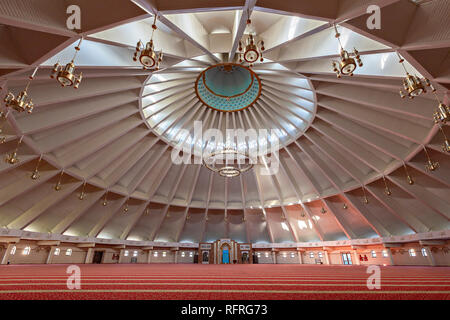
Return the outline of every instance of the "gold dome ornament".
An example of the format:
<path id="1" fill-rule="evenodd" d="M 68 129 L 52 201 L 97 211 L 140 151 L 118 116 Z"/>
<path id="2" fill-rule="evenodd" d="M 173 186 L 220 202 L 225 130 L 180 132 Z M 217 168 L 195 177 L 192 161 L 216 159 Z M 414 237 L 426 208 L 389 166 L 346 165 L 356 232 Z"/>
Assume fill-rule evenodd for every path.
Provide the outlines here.
<path id="1" fill-rule="evenodd" d="M 404 59 L 397 53 L 399 58 L 399 62 L 402 66 L 407 76 L 402 80 L 403 86 L 403 90 L 398 91 L 402 99 L 403 98 L 410 97 L 408 98 L 413 99 L 418 96 L 427 92 L 426 87 L 430 87 L 431 91 L 436 93 L 436 90 L 431 83 L 427 78 L 421 78 L 415 75 L 410 74 L 406 68 L 404 63 Z"/>
<path id="2" fill-rule="evenodd" d="M 242 63 L 244 62 L 249 63 L 251 68 L 256 61 L 264 62 L 263 53 L 265 49 L 263 40 L 257 41 L 256 35 L 250 31 L 252 20 L 251 22 L 250 15 L 250 9 L 247 12 L 248 17 L 247 22 L 247 28 L 249 29 L 249 33 L 248 37 L 244 40 L 239 41 L 238 53 L 239 57 L 239 62 Z M 242 46 L 244 42 L 245 46 Z"/>
<path id="3" fill-rule="evenodd" d="M 5 104 L 7 108 L 11 108 L 15 110 L 20 113 L 27 111 L 30 115 L 35 107 L 32 100 L 28 95 L 28 90 L 31 82 L 34 78 L 37 72 L 38 66 L 29 78 L 27 85 L 23 91 L 21 91 L 16 97 L 12 92 L 8 92 L 4 99 Z"/>
<path id="4" fill-rule="evenodd" d="M 154 33 L 157 28 L 156 22 L 157 20 L 157 14 L 154 17 L 154 22 L 152 26 L 152 33 L 150 41 L 144 45 L 141 40 L 137 43 L 135 52 L 133 57 L 133 61 L 139 61 L 143 66 L 143 70 L 158 71 L 160 67 L 160 63 L 162 62 L 163 58 L 163 54 L 162 50 L 156 53 L 153 40 Z"/>
<path id="5" fill-rule="evenodd" d="M 73 85 L 74 89 L 78 89 L 81 83 L 83 76 L 82 72 L 75 74 L 76 68 L 74 63 L 80 48 L 83 38 L 81 38 L 78 44 L 75 48 L 75 52 L 76 51 L 72 60 L 64 66 L 63 66 L 58 63 L 54 65 L 50 78 L 52 79 L 56 78 L 62 87 L 69 87 Z"/>
<path id="6" fill-rule="evenodd" d="M 362 67 L 363 65 L 359 52 L 355 47 L 353 52 L 347 52 L 342 45 L 340 38 L 341 34 L 338 31 L 336 24 L 334 24 L 335 32 L 336 32 L 335 36 L 338 40 L 340 48 L 340 61 L 332 61 L 333 73 L 334 71 L 339 79 L 343 75 L 353 76 L 353 74 L 357 67 Z"/>

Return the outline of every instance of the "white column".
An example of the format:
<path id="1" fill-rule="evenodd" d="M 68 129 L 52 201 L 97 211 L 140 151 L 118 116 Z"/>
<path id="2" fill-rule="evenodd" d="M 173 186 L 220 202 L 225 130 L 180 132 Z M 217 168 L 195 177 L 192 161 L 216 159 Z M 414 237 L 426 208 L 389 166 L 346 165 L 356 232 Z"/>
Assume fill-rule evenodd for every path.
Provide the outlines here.
<path id="1" fill-rule="evenodd" d="M 277 264 L 276 253 L 275 251 L 272 251 L 272 256 L 274 265 L 275 264 Z"/>
<path id="2" fill-rule="evenodd" d="M 425 247 L 425 249 L 427 253 L 427 257 L 426 257 L 431 267 L 432 266 L 436 266 L 436 264 L 434 256 L 432 251 L 431 251 L 430 247 Z"/>
<path id="3" fill-rule="evenodd" d="M 394 260 L 392 254 L 392 252 L 390 248 L 386 248 L 385 250 L 387 251 L 390 262 L 390 263 L 393 267 L 395 265 Z"/>
<path id="4" fill-rule="evenodd" d="M 15 244 L 11 244 L 11 243 L 7 245 L 6 250 L 1 261 L 1 265 L 6 265 L 8 262 L 10 254 L 12 249 L 12 248 L 16 245 Z"/>
<path id="5" fill-rule="evenodd" d="M 124 251 L 122 248 L 119 252 L 119 258 L 118 263 L 121 264 L 123 260 L 124 255 Z"/>
<path id="6" fill-rule="evenodd" d="M 357 253 L 357 250 L 353 250 L 354 256 L 354 260 L 355 260 L 353 264 L 355 265 L 359 265 L 361 264 Z"/>
<path id="7" fill-rule="evenodd" d="M 302 257 L 302 251 L 301 250 L 297 250 L 299 262 L 299 264 L 303 264 Z"/>
<path id="8" fill-rule="evenodd" d="M 46 262 L 46 264 L 51 264 L 52 262 L 52 258 L 53 260 L 54 253 L 57 247 L 55 246 L 51 246 L 49 252 Z"/>
<path id="9" fill-rule="evenodd" d="M 148 252 L 147 263 L 150 264 L 151 262 L 151 260 L 153 252 L 154 251 L 150 250 Z"/>
<path id="10" fill-rule="evenodd" d="M 92 257 L 94 250 L 93 248 L 88 248 L 88 249 L 85 260 L 85 264 L 91 264 L 92 262 Z"/>
<path id="11" fill-rule="evenodd" d="M 178 262 L 178 250 L 175 251 L 175 256 L 174 263 L 177 264 Z"/>
<path id="12" fill-rule="evenodd" d="M 326 249 L 324 252 L 325 258 L 325 260 L 326 264 L 330 265 L 331 264 L 328 251 Z"/>

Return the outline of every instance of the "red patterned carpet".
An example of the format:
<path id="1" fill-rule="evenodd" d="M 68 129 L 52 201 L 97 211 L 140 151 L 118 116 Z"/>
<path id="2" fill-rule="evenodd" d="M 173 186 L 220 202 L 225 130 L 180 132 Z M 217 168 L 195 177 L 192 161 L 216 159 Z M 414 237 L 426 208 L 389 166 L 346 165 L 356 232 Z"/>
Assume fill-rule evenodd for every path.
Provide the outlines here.
<path id="1" fill-rule="evenodd" d="M 37 299 L 41 300 L 54 299 L 125 299 L 206 300 L 269 300 L 354 299 L 450 299 L 450 268 L 412 267 L 381 267 L 381 290 L 369 290 L 366 284 L 368 276 L 366 267 L 354 266 L 290 265 L 176 265 L 172 264 L 162 265 L 153 265 L 81 265 L 81 290 L 68 290 L 66 283 L 68 276 L 66 272 L 67 265 L 34 265 L 0 266 L 0 300 L 11 299 Z"/>

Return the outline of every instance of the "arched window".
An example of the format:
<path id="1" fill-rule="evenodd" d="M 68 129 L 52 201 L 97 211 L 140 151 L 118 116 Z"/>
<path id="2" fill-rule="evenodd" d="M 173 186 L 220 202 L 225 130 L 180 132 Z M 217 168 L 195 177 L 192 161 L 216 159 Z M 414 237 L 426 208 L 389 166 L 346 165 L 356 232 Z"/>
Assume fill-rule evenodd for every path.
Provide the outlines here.
<path id="1" fill-rule="evenodd" d="M 31 247 L 30 246 L 26 246 L 23 251 L 23 255 L 29 255 L 31 251 Z"/>
<path id="2" fill-rule="evenodd" d="M 421 250 L 422 256 L 427 257 L 428 255 L 426 248 L 422 248 Z"/>

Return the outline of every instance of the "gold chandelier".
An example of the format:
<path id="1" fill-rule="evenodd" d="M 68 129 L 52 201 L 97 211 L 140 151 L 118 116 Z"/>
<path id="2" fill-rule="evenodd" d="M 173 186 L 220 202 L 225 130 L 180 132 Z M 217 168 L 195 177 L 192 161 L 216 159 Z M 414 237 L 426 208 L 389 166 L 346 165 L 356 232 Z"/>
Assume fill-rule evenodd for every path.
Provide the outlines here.
<path id="1" fill-rule="evenodd" d="M 426 89 L 427 86 L 431 88 L 432 92 L 435 92 L 436 90 L 427 78 L 422 79 L 415 75 L 411 75 L 407 70 L 404 63 L 404 59 L 397 53 L 399 58 L 399 62 L 402 66 L 407 76 L 402 80 L 403 84 L 403 90 L 399 91 L 401 98 L 409 97 L 411 99 L 427 92 Z"/>
<path id="2" fill-rule="evenodd" d="M 157 28 L 156 24 L 157 16 L 155 14 L 154 21 L 152 28 L 152 33 L 150 41 L 144 45 L 141 40 L 137 43 L 136 50 L 134 54 L 133 61 L 139 61 L 143 66 L 143 70 L 158 71 L 163 58 L 163 54 L 162 49 L 159 53 L 155 51 L 153 39 L 154 33 Z"/>
<path id="3" fill-rule="evenodd" d="M 450 121 L 450 108 L 443 103 L 437 98 L 439 103 L 438 108 L 435 112 L 434 115 L 435 124 L 444 124 L 448 121 Z"/>
<path id="4" fill-rule="evenodd" d="M 435 161 L 434 161 L 431 159 L 429 154 L 425 146 L 423 146 L 423 148 L 425 152 L 427 159 L 427 163 L 426 161 L 425 167 L 426 171 L 430 172 L 434 171 L 438 169 L 440 165 L 439 162 Z"/>
<path id="5" fill-rule="evenodd" d="M 450 143 L 442 127 L 443 126 L 439 126 L 439 128 L 442 133 L 444 137 L 444 142 L 442 146 L 442 150 L 445 152 L 446 152 L 450 153 Z"/>
<path id="6" fill-rule="evenodd" d="M 11 92 L 10 92 L 5 96 L 4 101 L 7 108 L 11 108 L 15 110 L 20 113 L 26 111 L 30 114 L 32 113 L 34 106 L 32 100 L 28 95 L 28 90 L 31 82 L 34 78 L 37 72 L 38 66 L 29 78 L 26 88 L 18 94 L 17 97 Z"/>
<path id="7" fill-rule="evenodd" d="M 250 31 L 252 20 L 251 22 L 250 15 L 250 11 L 248 10 L 247 28 L 248 28 L 250 32 L 248 37 L 244 40 L 239 41 L 239 46 L 238 51 L 239 59 L 240 63 L 246 62 L 252 67 L 254 63 L 258 61 L 263 62 L 264 60 L 263 56 L 263 52 L 265 49 L 263 40 L 257 41 L 256 35 Z M 245 46 L 242 46 L 244 42 Z"/>
<path id="8" fill-rule="evenodd" d="M 336 32 L 335 36 L 338 40 L 340 48 L 340 61 L 333 61 L 332 64 L 333 70 L 336 74 L 339 79 L 343 75 L 353 76 L 353 74 L 357 67 L 362 67 L 363 65 L 359 52 L 355 47 L 353 52 L 349 52 L 345 50 L 340 39 L 341 34 L 338 31 L 336 24 L 334 24 L 335 32 Z"/>
<path id="9" fill-rule="evenodd" d="M 23 139 L 23 135 L 18 141 L 16 148 L 11 153 L 7 154 L 5 158 L 5 162 L 12 165 L 18 164 L 20 160 L 18 157 L 18 151 Z"/>
<path id="10" fill-rule="evenodd" d="M 56 77 L 56 80 L 60 83 L 62 87 L 68 87 L 72 86 L 76 89 L 78 89 L 83 77 L 82 71 L 78 75 L 74 73 L 76 69 L 74 62 L 80 49 L 83 38 L 81 38 L 78 44 L 75 48 L 75 53 L 73 58 L 67 65 L 63 66 L 58 63 L 54 65 L 50 78 L 53 79 Z"/>

